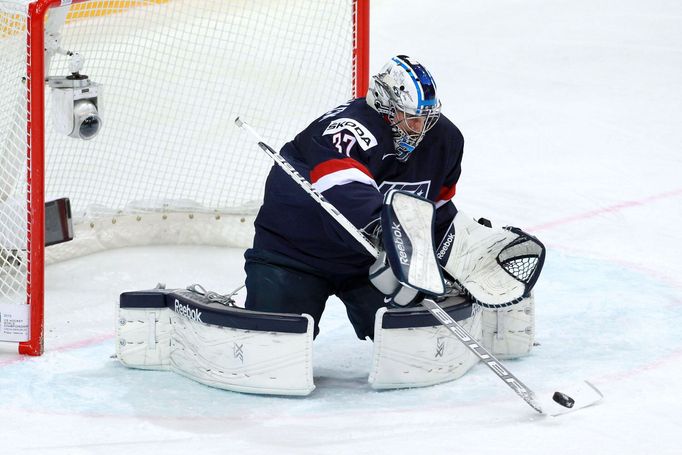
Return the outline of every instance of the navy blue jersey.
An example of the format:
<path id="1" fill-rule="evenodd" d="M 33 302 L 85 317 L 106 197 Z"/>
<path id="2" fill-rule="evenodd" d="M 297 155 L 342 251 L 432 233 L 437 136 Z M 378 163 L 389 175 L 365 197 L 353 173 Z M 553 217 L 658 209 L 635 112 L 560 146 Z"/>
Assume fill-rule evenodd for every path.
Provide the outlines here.
<path id="1" fill-rule="evenodd" d="M 436 240 L 437 244 L 456 211 L 452 200 L 460 174 L 464 139 L 458 128 L 443 115 L 405 162 L 396 160 L 392 130 L 380 114 L 367 105 L 364 98 L 358 98 L 336 108 L 317 119 L 281 149 L 281 155 L 359 229 L 368 230 L 379 219 L 384 193 L 391 189 L 402 189 L 434 201 L 438 210 L 436 214 Z M 366 274 L 373 259 L 350 235 L 280 168 L 274 165 L 266 181 L 264 202 L 255 221 L 256 234 L 253 247 L 280 253 L 304 263 L 318 270 L 323 274 L 355 275 Z"/>

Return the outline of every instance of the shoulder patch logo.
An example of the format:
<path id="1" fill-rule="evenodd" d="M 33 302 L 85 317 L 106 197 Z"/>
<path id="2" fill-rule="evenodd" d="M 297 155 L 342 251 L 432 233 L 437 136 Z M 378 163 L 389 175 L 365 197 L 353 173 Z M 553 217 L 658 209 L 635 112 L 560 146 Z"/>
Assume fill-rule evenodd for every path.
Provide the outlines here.
<path id="1" fill-rule="evenodd" d="M 346 130 L 354 135 L 362 149 L 366 151 L 377 145 L 377 140 L 369 130 L 363 125 L 357 121 L 349 118 L 340 118 L 332 121 L 323 132 L 323 135 L 328 135 L 336 133 L 340 131 Z"/>

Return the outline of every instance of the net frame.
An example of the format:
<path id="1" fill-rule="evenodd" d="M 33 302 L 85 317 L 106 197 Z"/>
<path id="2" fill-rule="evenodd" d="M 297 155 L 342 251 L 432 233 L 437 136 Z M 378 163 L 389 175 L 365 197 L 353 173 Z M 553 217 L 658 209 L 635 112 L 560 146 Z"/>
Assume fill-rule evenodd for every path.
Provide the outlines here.
<path id="1" fill-rule="evenodd" d="M 46 155 L 45 138 L 46 119 L 45 74 L 46 70 L 45 53 L 45 19 L 50 9 L 70 4 L 84 4 L 87 0 L 40 0 L 31 2 L 18 0 L 10 3 L 17 7 L 16 21 L 26 16 L 26 77 L 25 81 L 26 119 L 25 142 L 26 182 L 25 221 L 29 235 L 26 241 L 26 302 L 30 309 L 29 341 L 18 343 L 19 354 L 42 355 L 44 348 L 44 269 L 47 259 L 44 245 L 45 207 L 45 181 Z M 352 0 L 353 14 L 352 75 L 354 96 L 365 96 L 369 79 L 369 0 Z M 195 216 L 192 210 L 181 210 L 171 213 L 161 210 L 165 219 L 174 218 L 180 224 Z M 110 221 L 120 225 L 131 220 L 139 220 L 140 214 L 116 214 Z M 237 213 L 240 224 L 246 220 Z M 202 216 L 215 218 L 215 214 L 209 213 Z M 108 247 L 99 245 L 95 250 Z M 145 245 L 146 239 L 138 242 Z"/>

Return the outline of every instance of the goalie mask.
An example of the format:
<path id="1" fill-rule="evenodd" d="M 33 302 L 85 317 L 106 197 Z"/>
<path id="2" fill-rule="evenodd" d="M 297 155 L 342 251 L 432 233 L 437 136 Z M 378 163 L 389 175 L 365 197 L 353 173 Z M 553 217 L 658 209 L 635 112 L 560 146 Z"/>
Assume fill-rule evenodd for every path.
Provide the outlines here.
<path id="1" fill-rule="evenodd" d="M 437 96 L 436 85 L 431 75 L 422 65 L 406 56 L 400 55 L 393 58 L 381 70 L 378 74 L 372 77 L 366 98 L 367 103 L 384 117 L 392 128 L 394 137 L 394 144 L 398 160 L 406 161 L 425 135 L 436 123 L 440 115 L 441 104 Z"/>

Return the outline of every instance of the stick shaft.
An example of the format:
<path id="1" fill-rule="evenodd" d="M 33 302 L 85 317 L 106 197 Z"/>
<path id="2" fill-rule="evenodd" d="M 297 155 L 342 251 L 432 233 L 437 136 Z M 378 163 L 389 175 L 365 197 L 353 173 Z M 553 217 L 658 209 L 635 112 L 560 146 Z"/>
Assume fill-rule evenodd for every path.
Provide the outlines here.
<path id="1" fill-rule="evenodd" d="M 538 412 L 543 413 L 541 406 L 536 400 L 534 392 L 529 388 L 507 369 L 502 364 L 495 356 L 482 346 L 455 320 L 433 300 L 429 299 L 424 299 L 421 303 L 432 315 L 456 337 L 503 381 L 523 399 L 530 406 Z"/>

